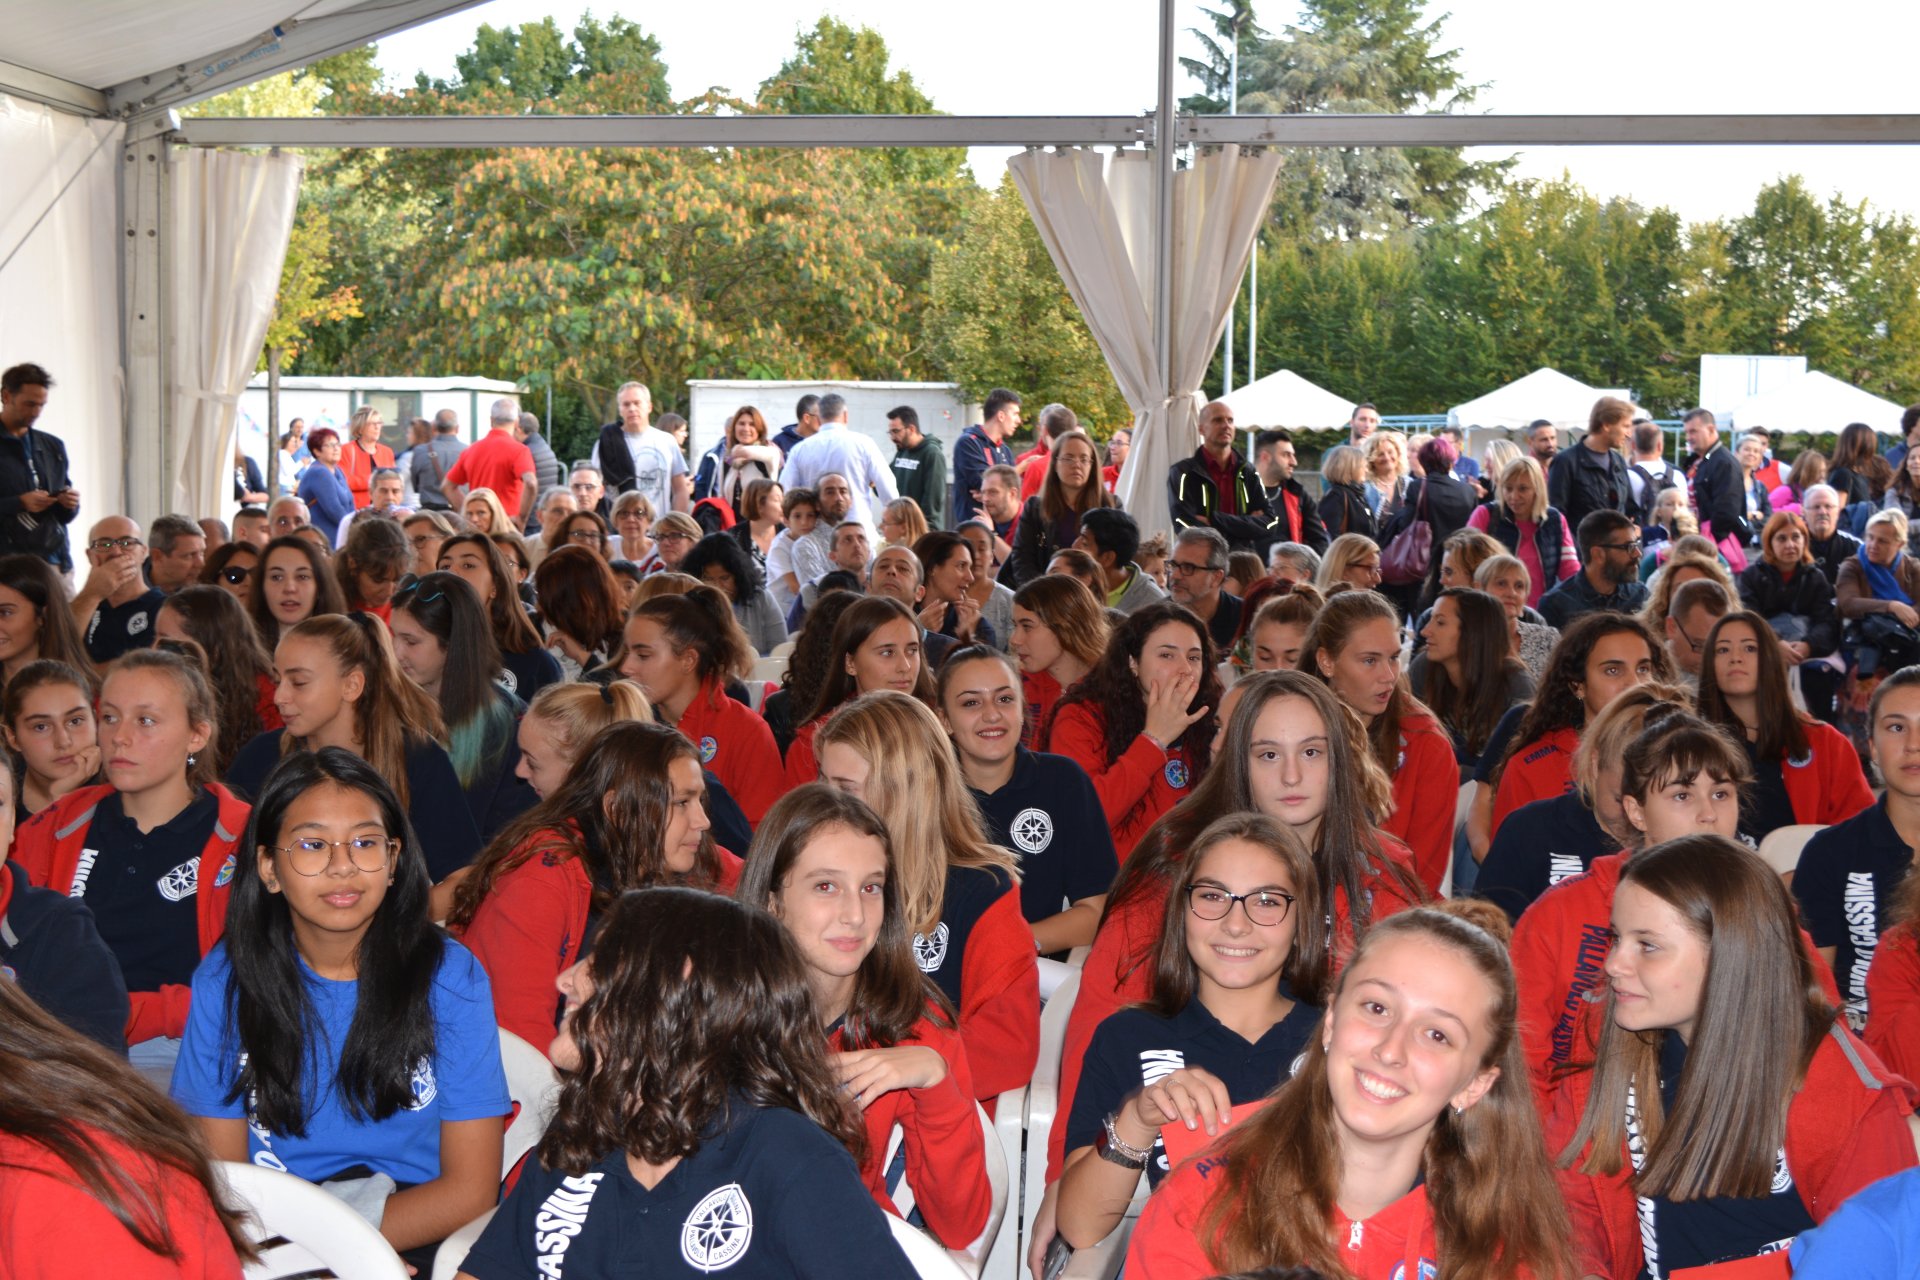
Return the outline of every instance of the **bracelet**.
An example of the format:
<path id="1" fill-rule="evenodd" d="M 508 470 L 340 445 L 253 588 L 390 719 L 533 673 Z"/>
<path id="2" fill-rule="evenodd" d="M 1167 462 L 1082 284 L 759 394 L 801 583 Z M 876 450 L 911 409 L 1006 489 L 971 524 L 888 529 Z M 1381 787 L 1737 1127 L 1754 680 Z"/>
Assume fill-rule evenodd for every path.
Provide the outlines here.
<path id="1" fill-rule="evenodd" d="M 1139 735 L 1146 739 L 1165 755 L 1169 750 L 1168 745 L 1153 735 L 1147 732 L 1143 729 Z"/>
<path id="2" fill-rule="evenodd" d="M 1143 1170 L 1151 1153 L 1150 1148 L 1140 1148 L 1132 1146 L 1119 1137 L 1115 1123 L 1117 1113 L 1111 1113 L 1102 1120 L 1102 1132 L 1095 1137 L 1095 1154 L 1108 1162 L 1136 1171 Z"/>

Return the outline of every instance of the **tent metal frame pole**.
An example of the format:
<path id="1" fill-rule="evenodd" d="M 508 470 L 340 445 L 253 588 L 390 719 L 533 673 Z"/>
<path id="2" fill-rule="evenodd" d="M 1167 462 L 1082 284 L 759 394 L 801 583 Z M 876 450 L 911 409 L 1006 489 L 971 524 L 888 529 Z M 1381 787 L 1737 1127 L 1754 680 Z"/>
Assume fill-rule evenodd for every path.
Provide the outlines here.
<path id="1" fill-rule="evenodd" d="M 121 144 L 122 160 L 119 176 L 122 347 L 125 373 L 122 430 L 123 470 L 119 509 L 143 527 L 170 508 L 171 486 L 166 465 L 173 428 L 168 362 L 170 305 L 175 282 L 171 270 L 168 225 L 171 210 L 172 150 L 166 138 L 179 124 L 170 111 L 129 121 Z"/>
<path id="2" fill-rule="evenodd" d="M 108 115 L 106 95 L 98 89 L 14 63 L 0 60 L 0 94 L 22 98 L 76 114 L 98 117 Z"/>
<path id="3" fill-rule="evenodd" d="M 1160 0 L 1158 95 L 1154 141 L 1156 225 L 1155 245 L 1154 346 L 1156 362 L 1168 393 L 1175 387 L 1174 357 L 1172 336 L 1174 195 L 1176 149 L 1175 56 L 1175 0 Z M 1185 451 L 1176 449 L 1176 456 L 1184 456 Z"/>

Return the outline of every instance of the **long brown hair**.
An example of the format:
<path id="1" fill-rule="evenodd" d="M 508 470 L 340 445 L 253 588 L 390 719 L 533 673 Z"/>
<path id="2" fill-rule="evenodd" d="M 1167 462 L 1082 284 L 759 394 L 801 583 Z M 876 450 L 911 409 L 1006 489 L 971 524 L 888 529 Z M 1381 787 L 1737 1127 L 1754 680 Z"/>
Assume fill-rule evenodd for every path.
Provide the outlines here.
<path id="1" fill-rule="evenodd" d="M 205 652 L 218 706 L 218 744 L 210 750 L 216 776 L 223 776 L 238 750 L 263 730 L 259 712 L 262 679 L 272 683 L 273 661 L 236 597 L 220 587 L 197 585 L 184 588 L 169 596 L 162 608 L 176 611 L 184 628 Z"/>
<path id="2" fill-rule="evenodd" d="M 818 834 L 837 828 L 878 840 L 885 854 L 886 876 L 882 889 L 882 918 L 875 944 L 856 974 L 852 997 L 843 1022 L 843 1046 L 849 1050 L 892 1047 L 910 1035 L 919 1019 L 928 1015 L 950 1028 L 955 1022 L 943 992 L 922 973 L 914 957 L 911 932 L 902 907 L 892 840 L 885 824 L 866 802 L 823 783 L 808 783 L 786 794 L 769 810 L 756 831 L 734 895 L 743 905 L 770 910 L 775 895 L 785 887 L 796 861 Z"/>
<path id="3" fill-rule="evenodd" d="M 218 778 L 214 763 L 220 743 L 219 707 L 205 667 L 203 651 L 192 657 L 157 647 L 129 651 L 109 667 L 107 676 L 126 671 L 148 671 L 157 673 L 171 681 L 180 697 L 189 725 L 205 725 L 209 731 L 208 742 L 197 755 L 189 754 L 182 764 L 188 784 L 197 790 Z"/>
<path id="4" fill-rule="evenodd" d="M 257 1257 L 244 1229 L 242 1214 L 230 1208 L 198 1125 L 127 1062 L 58 1022 L 12 981 L 0 981 L 0 1132 L 44 1149 L 70 1170 L 73 1182 L 105 1208 L 147 1251 L 183 1263 L 188 1251 L 169 1223 L 168 1175 L 180 1175 L 204 1193 L 233 1251 L 245 1262 Z M 125 1147 L 135 1158 L 101 1147 L 102 1137 Z"/>
<path id="5" fill-rule="evenodd" d="M 1046 470 L 1038 493 L 1042 518 L 1050 522 L 1073 516 L 1084 515 L 1088 510 L 1119 505 L 1107 491 L 1101 472 L 1098 449 L 1086 431 L 1074 428 L 1054 439 L 1045 460 Z M 1077 492 L 1069 492 L 1058 476 L 1057 466 L 1060 453 L 1067 443 L 1075 440 L 1083 442 L 1092 455 L 1088 479 Z"/>
<path id="6" fill-rule="evenodd" d="M 442 742 L 446 730 L 436 701 L 400 672 L 385 624 L 373 614 L 357 613 L 313 616 L 291 628 L 286 637 L 312 639 L 325 646 L 343 673 L 359 670 L 364 680 L 363 692 L 350 709 L 361 746 L 360 754 L 393 788 L 404 808 L 411 804 L 406 765 L 407 754 L 427 741 Z M 306 740 L 286 732 L 281 741 L 282 755 L 310 749 Z"/>
<path id="7" fill-rule="evenodd" d="M 436 569 L 444 569 L 446 559 L 454 549 L 464 546 L 472 547 L 485 560 L 493 586 L 492 598 L 486 604 L 495 640 L 504 654 L 522 654 L 541 647 L 542 642 L 538 631 L 522 606 L 516 581 L 499 547 L 487 534 L 469 532 L 454 535 L 443 541 L 436 558 Z"/>
<path id="8" fill-rule="evenodd" d="M 834 627 L 826 675 L 817 696 L 802 723 L 812 722 L 836 709 L 859 692 L 856 678 L 847 669 L 847 661 L 881 626 L 903 619 L 911 623 L 916 631 L 915 644 L 920 643 L 921 629 L 917 618 L 899 601 L 883 596 L 867 596 L 847 607 Z M 934 688 L 923 649 L 920 658 L 914 696 L 928 706 L 934 703 Z"/>
<path id="9" fill-rule="evenodd" d="M 1698 707 L 1701 717 L 1728 729 L 1738 740 L 1744 740 L 1747 730 L 1718 686 L 1715 651 L 1720 638 L 1731 625 L 1744 625 L 1753 633 L 1758 653 L 1756 696 L 1757 735 L 1754 741 L 1754 754 L 1761 759 L 1781 763 L 1806 757 L 1810 747 L 1803 715 L 1792 705 L 1787 668 L 1776 634 L 1765 618 L 1753 611 L 1742 609 L 1724 614 L 1711 628 L 1702 657 L 1699 684 Z"/>
<path id="10" fill-rule="evenodd" d="M 580 546 L 565 545 L 548 553 L 534 570 L 534 587 L 539 606 L 549 629 L 568 635 L 590 653 L 610 654 L 618 644 L 625 618 L 624 595 L 603 556 Z"/>
<path id="11" fill-rule="evenodd" d="M 1216 712 L 1224 692 L 1216 670 L 1218 657 L 1207 627 L 1190 611 L 1170 601 L 1158 601 L 1126 617 L 1113 630 L 1106 652 L 1083 679 L 1063 694 L 1056 705 L 1055 717 L 1068 706 L 1086 703 L 1102 720 L 1104 737 L 1103 754 L 1107 765 L 1120 758 L 1144 729 L 1146 717 L 1146 695 L 1135 667 L 1152 632 L 1167 624 L 1179 624 L 1193 631 L 1201 649 L 1201 679 L 1187 710 L 1207 708 Z M 1168 749 L 1184 748 L 1189 759 L 1191 776 L 1204 777 L 1212 758 L 1213 716 L 1197 719 Z"/>
<path id="12" fill-rule="evenodd" d="M 1656 681 L 1671 684 L 1674 674 L 1664 646 L 1641 620 L 1631 615 L 1602 612 L 1578 617 L 1564 629 L 1549 655 L 1546 673 L 1538 684 L 1535 694 L 1490 781 L 1496 787 L 1513 755 L 1551 733 L 1563 729 L 1579 729 L 1585 724 L 1585 702 L 1574 686 L 1586 683 L 1586 664 L 1599 641 L 1616 634 L 1633 634 L 1646 644 Z"/>
<path id="13" fill-rule="evenodd" d="M 1786 1131 L 1787 1109 L 1836 1013 L 1826 1001 L 1801 938 L 1795 901 L 1781 879 L 1758 855 L 1718 835 L 1700 834 L 1672 840 L 1636 854 L 1622 870 L 1620 884 L 1635 884 L 1670 905 L 1708 947 L 1706 973 L 1691 1043 L 1670 1116 L 1665 1112 L 1659 1076 L 1659 1047 L 1672 1030 L 1625 1031 L 1614 1023 L 1614 996 L 1606 996 L 1590 1097 L 1576 1133 L 1561 1156 L 1561 1164 L 1592 1174 L 1618 1174 L 1625 1154 L 1628 1089 L 1633 1091 L 1646 1160 L 1633 1179 L 1637 1194 L 1680 1201 L 1722 1196 L 1754 1197 L 1769 1194 Z"/>
<path id="14" fill-rule="evenodd" d="M 1447 587 L 1437 594 L 1434 609 L 1442 599 L 1453 601 L 1460 633 L 1459 656 L 1463 680 L 1458 687 L 1442 663 L 1427 662 L 1424 685 L 1416 692 L 1441 722 L 1459 736 L 1473 754 L 1481 754 L 1499 720 L 1508 709 L 1507 692 L 1513 676 L 1527 669 L 1511 652 L 1508 642 L 1510 627 L 1503 605 L 1488 593 L 1469 587 Z"/>
<path id="15" fill-rule="evenodd" d="M 659 623 L 676 655 L 692 648 L 696 653 L 695 678 L 702 684 L 745 675 L 753 667 L 753 647 L 738 623 L 731 606 L 719 590 L 704 583 L 682 594 L 658 596 L 637 604 L 629 617 L 644 617 Z"/>
<path id="16" fill-rule="evenodd" d="M 579 1067 L 565 1074 L 555 1114 L 537 1149 L 542 1166 L 578 1175 L 617 1150 L 657 1164 L 696 1153 L 733 1101 L 794 1111 L 813 1121 L 860 1159 L 866 1155 L 865 1131 L 830 1065 L 802 959 L 786 931 L 768 913 L 704 891 L 671 886 L 629 891 L 611 903 L 590 960 L 596 990 L 571 1014 L 571 1033 L 580 1053 Z"/>
<path id="17" fill-rule="evenodd" d="M 1321 999 L 1328 973 L 1327 923 L 1318 877 L 1306 847 L 1289 827 L 1261 814 L 1242 812 L 1221 817 L 1202 830 L 1174 875 L 1161 924 L 1150 997 L 1144 1006 L 1165 1019 L 1175 1018 L 1198 996 L 1199 971 L 1187 944 L 1185 922 L 1189 912 L 1189 893 L 1207 852 L 1230 840 L 1247 841 L 1268 851 L 1285 866 L 1295 899 L 1288 912 L 1295 931 L 1288 958 L 1279 976 L 1299 1000 L 1316 1005 Z"/>
<path id="18" fill-rule="evenodd" d="M 816 755 L 835 742 L 854 750 L 870 767 L 864 798 L 891 831 L 905 924 L 916 933 L 930 933 L 942 917 L 947 872 L 954 867 L 1000 868 L 1016 881 L 1020 876 L 1014 855 L 989 841 L 982 816 L 967 787 L 952 744 L 935 715 L 923 702 L 891 689 L 861 695 L 838 710 L 815 735 Z"/>
<path id="19" fill-rule="evenodd" d="M 1337 658 L 1359 626 L 1371 621 L 1384 620 L 1399 628 L 1399 616 L 1390 602 L 1377 592 L 1354 590 L 1333 595 L 1320 611 L 1303 642 L 1300 659 L 1302 671 L 1331 684 L 1331 677 L 1321 671 L 1317 656 L 1322 650 Z M 1366 732 L 1374 757 L 1391 778 L 1400 755 L 1401 723 L 1407 716 L 1430 713 L 1408 689 L 1403 672 L 1385 708 L 1374 717 Z"/>
<path id="20" fill-rule="evenodd" d="M 1651 706 L 1644 715 L 1642 732 L 1629 743 L 1622 755 L 1622 796 L 1630 796 L 1644 807 L 1654 792 L 1676 780 L 1694 778 L 1701 774 L 1744 791 L 1752 786 L 1753 774 L 1744 748 L 1723 728 L 1703 720 L 1679 706 Z M 1636 829 L 1625 832 L 1630 851 L 1644 847 L 1645 835 Z"/>
<path id="21" fill-rule="evenodd" d="M 1439 1251 L 1439 1280 L 1565 1280 L 1573 1274 L 1567 1215 L 1549 1161 L 1517 1031 L 1517 998 L 1504 917 L 1487 902 L 1459 900 L 1401 912 L 1373 926 L 1335 987 L 1335 999 L 1349 976 L 1373 948 L 1392 938 L 1419 936 L 1460 954 L 1484 977 L 1490 989 L 1490 1038 L 1481 1063 L 1500 1073 L 1479 1102 L 1462 1112 L 1441 1111 L 1426 1145 L 1423 1168 Z M 1312 1266 L 1332 1276 L 1348 1274 L 1331 1229 L 1341 1173 L 1337 1114 L 1331 1098 L 1324 1036 L 1314 1035 L 1300 1067 L 1259 1112 L 1228 1132 L 1223 1142 L 1225 1159 L 1200 1220 L 1199 1236 L 1212 1264 L 1223 1272 L 1281 1261 Z"/>
<path id="22" fill-rule="evenodd" d="M 87 675 L 97 690 L 93 666 L 71 608 L 71 598 L 64 584 L 47 562 L 34 555 L 13 554 L 0 557 L 0 584 L 25 597 L 38 613 L 36 659 L 49 659 L 62 662 Z"/>
<path id="23" fill-rule="evenodd" d="M 281 637 L 279 622 L 266 602 L 266 583 L 269 561 L 276 551 L 287 550 L 297 552 L 304 560 L 311 573 L 315 585 L 314 602 L 308 618 L 329 614 L 345 614 L 348 610 L 347 602 L 323 552 L 304 536 L 287 535 L 270 540 L 260 552 L 258 562 L 249 578 L 247 610 L 262 643 L 271 652 Z"/>
<path id="24" fill-rule="evenodd" d="M 598 732 L 570 768 L 565 783 L 499 833 L 482 851 L 457 889 L 447 922 L 458 929 L 467 926 L 502 877 L 535 856 L 581 860 L 589 874 L 592 907 L 604 908 L 623 891 L 665 883 L 680 883 L 711 890 L 719 884 L 720 866 L 710 832 L 702 835 L 693 872 L 681 877 L 667 867 L 663 846 L 673 799 L 669 765 L 682 758 L 698 761 L 697 748 L 675 729 L 655 722 L 617 722 Z"/>
<path id="25" fill-rule="evenodd" d="M 1053 632 L 1062 649 L 1090 668 L 1098 664 L 1107 649 L 1112 630 L 1104 604 L 1096 599 L 1091 589 L 1078 579 L 1062 574 L 1044 574 L 1026 583 L 1014 595 L 1013 606 L 1030 611 Z"/>
<path id="26" fill-rule="evenodd" d="M 1337 895 L 1345 899 L 1352 931 L 1361 936 L 1372 921 L 1371 897 L 1365 882 L 1375 875 L 1392 881 L 1408 902 L 1425 901 L 1427 894 L 1410 870 L 1386 855 L 1376 825 L 1392 812 L 1391 782 L 1366 745 L 1365 731 L 1357 716 L 1324 683 L 1296 670 L 1252 674 L 1239 684 L 1245 690 L 1229 720 L 1216 767 L 1209 769 L 1189 794 L 1144 834 L 1123 864 L 1106 901 L 1102 922 L 1154 886 L 1171 882 L 1206 828 L 1220 815 L 1257 811 L 1249 776 L 1253 729 L 1263 709 L 1275 699 L 1294 696 L 1310 703 L 1326 726 L 1329 756 L 1329 794 L 1311 854 L 1323 910 L 1330 911 Z M 1148 961 L 1149 953 L 1127 958 L 1125 973 Z"/>

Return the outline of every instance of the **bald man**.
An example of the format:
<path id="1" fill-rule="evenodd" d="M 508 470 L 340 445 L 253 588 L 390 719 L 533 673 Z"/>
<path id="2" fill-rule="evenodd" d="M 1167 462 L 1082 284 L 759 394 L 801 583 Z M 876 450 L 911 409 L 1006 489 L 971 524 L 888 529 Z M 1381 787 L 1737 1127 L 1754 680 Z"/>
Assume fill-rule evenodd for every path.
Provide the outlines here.
<path id="1" fill-rule="evenodd" d="M 1200 446 L 1191 457 L 1174 464 L 1168 475 L 1169 502 L 1176 532 L 1195 527 L 1211 528 L 1225 538 L 1231 550 L 1248 550 L 1262 555 L 1277 536 L 1277 521 L 1255 468 L 1234 448 L 1235 426 L 1232 408 L 1220 400 L 1205 404 L 1199 415 Z"/>
<path id="2" fill-rule="evenodd" d="M 153 618 L 166 599 L 163 593 L 146 582 L 141 571 L 149 553 L 138 525 L 125 516 L 108 516 L 92 525 L 84 549 L 90 568 L 85 581 L 70 603 L 74 617 L 81 630 L 86 650 L 94 663 L 105 664 L 135 649 L 150 647 L 154 639 Z"/>

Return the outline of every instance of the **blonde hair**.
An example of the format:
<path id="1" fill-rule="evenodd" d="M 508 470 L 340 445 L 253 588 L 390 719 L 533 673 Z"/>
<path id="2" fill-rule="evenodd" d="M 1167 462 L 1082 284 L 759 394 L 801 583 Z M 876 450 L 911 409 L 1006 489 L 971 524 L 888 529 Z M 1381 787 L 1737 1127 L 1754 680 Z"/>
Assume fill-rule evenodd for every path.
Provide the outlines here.
<path id="1" fill-rule="evenodd" d="M 682 595 L 704 584 L 698 579 L 684 573 L 663 570 L 644 577 L 636 588 L 629 613 L 647 600 L 670 595 Z"/>
<path id="2" fill-rule="evenodd" d="M 952 745 L 932 710 L 917 699 L 890 689 L 862 695 L 844 704 L 816 734 L 814 748 L 817 756 L 833 743 L 849 747 L 868 763 L 870 773 L 862 795 L 892 833 L 902 909 L 911 931 L 929 934 L 942 918 L 947 871 L 953 867 L 1000 868 L 1018 880 L 1018 868 L 1013 853 L 988 841 L 979 809 L 971 798 Z"/>
<path id="3" fill-rule="evenodd" d="M 622 678 L 603 687 L 584 683 L 554 683 L 543 687 L 532 700 L 525 715 L 528 719 L 537 718 L 547 727 L 560 751 L 566 756 L 569 766 L 597 733 L 615 723 L 625 721 L 650 722 L 654 718 L 651 704 L 637 683 Z"/>
<path id="4" fill-rule="evenodd" d="M 1488 588 L 1494 579 L 1504 572 L 1518 572 L 1531 590 L 1532 582 L 1530 573 L 1523 561 L 1505 552 L 1488 557 L 1473 571 L 1473 585 L 1482 589 Z"/>
<path id="5" fill-rule="evenodd" d="M 1657 706 L 1670 705 L 1690 712 L 1694 709 L 1692 695 L 1682 686 L 1660 683 L 1648 683 L 1632 687 L 1615 697 L 1583 730 L 1572 761 L 1571 774 L 1584 804 L 1597 815 L 1601 774 L 1609 768 L 1618 768 L 1628 747 L 1642 732 L 1648 712 Z"/>
<path id="6" fill-rule="evenodd" d="M 1508 464 L 1523 455 L 1519 446 L 1510 440 L 1498 439 L 1489 442 L 1482 453 L 1483 472 L 1490 477 L 1498 477 L 1503 475 Z"/>
<path id="7" fill-rule="evenodd" d="M 1740 597 L 1730 574 L 1718 557 L 1677 551 L 1654 576 L 1649 584 L 1649 598 L 1639 616 L 1657 636 L 1664 634 L 1664 624 L 1671 611 L 1673 597 L 1679 586 L 1675 579 L 1679 571 L 1689 569 L 1700 571 L 1724 589 L 1730 602 L 1738 603 Z"/>
<path id="8" fill-rule="evenodd" d="M 460 506 L 463 517 L 467 507 L 477 500 L 489 509 L 492 519 L 492 527 L 485 532 L 491 534 L 516 531 L 516 523 L 507 513 L 501 501 L 493 489 L 484 487 L 471 489 Z"/>
<path id="9" fill-rule="evenodd" d="M 1499 475 L 1499 492 L 1495 496 L 1501 511 L 1511 519 L 1537 523 L 1543 520 L 1549 507 L 1546 478 L 1536 459 L 1524 455 L 1507 464 Z M 1531 483 L 1534 497 L 1532 507 L 1528 512 L 1511 511 L 1506 505 L 1506 487 L 1521 475 Z"/>
<path id="10" fill-rule="evenodd" d="M 1382 430 L 1374 433 L 1367 438 L 1365 445 L 1366 477 L 1370 480 L 1374 479 L 1372 468 L 1375 458 L 1383 451 L 1391 450 L 1394 455 L 1393 481 L 1397 482 L 1409 474 L 1407 440 L 1400 432 Z"/>
<path id="11" fill-rule="evenodd" d="M 1899 535 L 1903 550 L 1909 536 L 1909 521 L 1905 512 L 1896 508 L 1889 508 L 1880 511 L 1871 516 L 1866 523 L 1866 529 L 1870 530 L 1876 525 L 1884 524 L 1893 526 Z"/>
<path id="12" fill-rule="evenodd" d="M 1354 563 L 1366 556 L 1380 554 L 1378 545 L 1371 539 L 1362 534 L 1348 533 L 1334 539 L 1324 556 L 1314 584 L 1324 593 L 1330 594 L 1330 588 L 1335 584 L 1344 582 L 1344 576 Z"/>
<path id="13" fill-rule="evenodd" d="M 1366 460 L 1360 449 L 1349 445 L 1339 445 L 1328 451 L 1322 459 L 1322 475 L 1328 482 L 1343 484 L 1359 484 L 1366 478 Z"/>
<path id="14" fill-rule="evenodd" d="M 925 514 L 917 502 L 910 498 L 898 498 L 883 507 L 882 516 L 891 516 L 902 522 L 905 531 L 900 541 L 888 544 L 910 548 L 930 530 Z"/>

